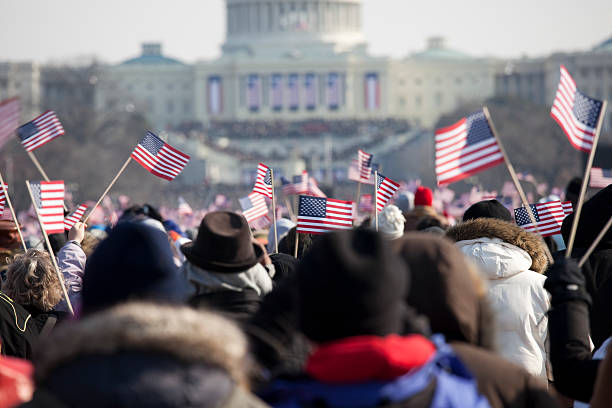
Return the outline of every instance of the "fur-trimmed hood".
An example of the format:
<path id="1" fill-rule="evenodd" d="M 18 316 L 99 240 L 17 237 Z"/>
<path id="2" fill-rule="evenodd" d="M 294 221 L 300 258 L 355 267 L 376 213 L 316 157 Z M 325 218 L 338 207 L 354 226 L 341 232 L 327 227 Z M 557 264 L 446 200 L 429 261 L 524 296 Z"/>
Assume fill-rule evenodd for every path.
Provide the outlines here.
<path id="1" fill-rule="evenodd" d="M 527 268 L 540 274 L 546 271 L 548 263 L 543 242 L 538 235 L 527 231 L 514 224 L 497 219 L 487 218 L 478 218 L 467 221 L 450 228 L 447 232 L 447 237 L 457 242 L 461 241 L 476 240 L 480 238 L 499 239 L 505 243 L 509 244 L 516 247 L 525 252 L 531 259 L 531 266 Z"/>
<path id="2" fill-rule="evenodd" d="M 198 311 L 185 307 L 175 307 L 142 303 L 132 303 L 115 307 L 82 320 L 59 327 L 41 345 L 34 359 L 36 384 L 40 384 L 53 375 L 54 371 L 75 361 L 90 356 L 110 356 L 125 352 L 147 353 L 153 356 L 162 355 L 176 361 L 219 368 L 228 373 L 236 384 L 246 384 L 247 343 L 245 337 L 235 324 L 218 315 L 208 312 Z"/>

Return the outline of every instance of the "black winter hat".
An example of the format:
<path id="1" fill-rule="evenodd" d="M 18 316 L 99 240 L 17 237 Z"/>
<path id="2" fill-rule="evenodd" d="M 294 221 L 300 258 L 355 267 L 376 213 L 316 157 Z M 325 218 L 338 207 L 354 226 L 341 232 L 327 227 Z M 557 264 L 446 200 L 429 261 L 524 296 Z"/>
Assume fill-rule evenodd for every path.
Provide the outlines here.
<path id="1" fill-rule="evenodd" d="M 463 216 L 463 221 L 466 221 L 478 218 L 489 218 L 500 219 L 505 221 L 512 222 L 512 217 L 508 209 L 502 205 L 499 201 L 493 199 L 478 202 L 469 207 L 465 212 Z"/>
<path id="2" fill-rule="evenodd" d="M 102 241 L 87 261 L 83 279 L 82 306 L 83 314 L 88 314 L 113 305 L 134 299 L 168 302 L 181 302 L 186 299 L 188 286 L 186 280 L 180 276 L 176 267 L 166 234 L 154 228 L 140 223 L 130 222 L 122 222 L 111 230 L 107 238 Z"/>
<path id="3" fill-rule="evenodd" d="M 303 333 L 311 340 L 322 343 L 353 336 L 366 335 L 383 336 L 402 333 L 405 317 L 405 308 L 403 300 L 408 288 L 407 281 L 409 275 L 406 267 L 397 256 L 393 254 L 388 242 L 379 234 L 371 230 L 360 229 L 332 233 L 321 236 L 302 259 L 297 269 L 298 291 L 298 322 Z"/>

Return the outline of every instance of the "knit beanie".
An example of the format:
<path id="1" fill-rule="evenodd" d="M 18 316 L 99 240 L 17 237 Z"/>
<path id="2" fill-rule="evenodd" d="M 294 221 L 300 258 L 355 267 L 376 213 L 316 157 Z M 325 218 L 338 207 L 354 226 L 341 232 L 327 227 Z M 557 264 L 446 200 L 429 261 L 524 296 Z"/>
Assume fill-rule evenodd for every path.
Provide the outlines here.
<path id="1" fill-rule="evenodd" d="M 399 194 L 398 195 L 395 201 L 395 204 L 403 213 L 412 210 L 414 207 L 414 195 L 411 191 L 406 191 Z"/>
<path id="2" fill-rule="evenodd" d="M 433 200 L 433 194 L 431 189 L 423 186 L 419 186 L 415 192 L 414 197 L 414 206 L 432 206 Z"/>
<path id="3" fill-rule="evenodd" d="M 407 280 L 409 275 L 403 263 L 393 254 L 389 243 L 378 233 L 365 229 L 356 229 L 322 235 L 305 255 L 297 269 L 297 287 L 298 323 L 303 333 L 311 340 L 321 343 L 354 336 L 367 335 L 382 336 L 401 333 L 405 318 L 405 306 L 402 301 L 408 289 Z"/>
<path id="4" fill-rule="evenodd" d="M 508 209 L 502 205 L 499 201 L 492 199 L 478 202 L 469 207 L 465 212 L 463 216 L 463 221 L 479 218 L 493 218 L 500 219 L 505 221 L 512 222 L 512 217 Z"/>
<path id="5" fill-rule="evenodd" d="M 387 205 L 378 215 L 378 231 L 382 233 L 385 238 L 390 239 L 396 239 L 402 236 L 404 231 L 404 225 L 406 220 L 398 207 L 394 205 Z M 376 223 L 373 220 L 372 224 Z"/>

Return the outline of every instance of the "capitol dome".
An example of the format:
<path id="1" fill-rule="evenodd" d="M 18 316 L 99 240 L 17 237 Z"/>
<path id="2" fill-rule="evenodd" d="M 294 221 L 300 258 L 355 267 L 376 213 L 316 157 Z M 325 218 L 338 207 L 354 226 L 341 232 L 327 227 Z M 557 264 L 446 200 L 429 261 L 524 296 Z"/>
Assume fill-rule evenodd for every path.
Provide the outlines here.
<path id="1" fill-rule="evenodd" d="M 361 0 L 226 0 L 226 16 L 227 22 L 226 41 L 223 46 L 224 56 L 241 55 L 256 57 L 292 57 L 297 58 L 308 55 L 326 55 L 350 52 L 365 52 L 365 41 L 362 31 Z"/>

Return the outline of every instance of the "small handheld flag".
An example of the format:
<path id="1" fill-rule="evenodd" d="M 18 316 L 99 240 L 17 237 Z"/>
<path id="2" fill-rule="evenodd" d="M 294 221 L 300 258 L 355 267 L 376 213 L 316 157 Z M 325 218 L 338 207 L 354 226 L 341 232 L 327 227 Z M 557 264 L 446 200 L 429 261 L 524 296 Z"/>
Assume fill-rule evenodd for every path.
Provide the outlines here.
<path id="1" fill-rule="evenodd" d="M 559 234 L 561 230 L 561 226 L 566 214 L 560 201 L 553 201 L 551 202 L 535 204 L 530 204 L 531 209 L 536 221 L 536 226 L 532 223 L 525 207 L 515 208 L 514 211 L 515 218 L 517 225 L 528 231 L 536 233 L 538 232 L 544 237 L 552 235 Z"/>
<path id="2" fill-rule="evenodd" d="M 246 219 L 248 223 L 250 223 L 255 220 L 268 214 L 269 210 L 264 197 L 262 195 L 252 192 L 247 196 L 238 200 L 242 209 L 242 214 Z"/>
<path id="3" fill-rule="evenodd" d="M 132 152 L 131 157 L 145 168 L 149 172 L 161 178 L 171 181 L 179 174 L 189 161 L 190 156 L 178 150 L 166 143 L 150 131 L 147 131 L 147 133 Z"/>
<path id="4" fill-rule="evenodd" d="M 299 202 L 297 224 L 297 232 L 302 233 L 319 234 L 339 229 L 351 229 L 353 216 L 353 203 L 350 201 L 345 201 L 327 198 L 307 196 L 299 196 Z"/>
<path id="5" fill-rule="evenodd" d="M 272 199 L 272 184 L 271 173 L 270 168 L 262 163 L 258 163 L 257 172 L 254 186 L 253 191 L 271 199 Z"/>
<path id="6" fill-rule="evenodd" d="M 369 180 L 372 168 L 372 159 L 373 155 L 364 151 L 360 149 L 358 151 L 358 168 L 361 182 L 365 182 Z"/>
<path id="7" fill-rule="evenodd" d="M 439 186 L 446 185 L 461 180 L 486 169 L 504 162 L 503 154 L 495 138 L 483 110 L 470 115 L 451 126 L 436 130 L 435 135 L 435 163 L 437 182 Z"/>
<path id="8" fill-rule="evenodd" d="M 4 145 L 13 135 L 19 125 L 20 109 L 19 98 L 12 98 L 7 100 L 0 102 L 0 146 Z"/>
<path id="9" fill-rule="evenodd" d="M 603 102 L 588 96 L 578 90 L 575 82 L 563 64 L 560 68 L 561 73 L 559 86 L 551 110 L 551 116 L 559 125 L 563 130 L 573 147 L 584 152 L 590 152 L 593 146 L 593 142 L 598 120 L 602 110 Z"/>
<path id="10" fill-rule="evenodd" d="M 399 189 L 400 185 L 396 182 L 380 174 L 377 174 L 377 187 L 376 191 L 377 199 L 376 197 L 377 212 L 381 212 L 389 200 L 395 193 Z"/>
<path id="11" fill-rule="evenodd" d="M 37 208 L 40 215 L 42 225 L 47 234 L 63 233 L 65 229 L 64 222 L 64 210 L 63 206 L 64 198 L 64 181 L 43 181 L 39 182 L 30 182 L 30 186 L 34 200 L 34 204 Z"/>
<path id="12" fill-rule="evenodd" d="M 26 151 L 30 152 L 45 144 L 55 138 L 65 133 L 63 127 L 55 113 L 52 111 L 46 111 L 40 116 L 18 128 L 18 133 L 22 144 Z"/>
<path id="13" fill-rule="evenodd" d="M 0 216 L 2 216 L 4 212 L 4 209 L 6 204 L 7 198 L 5 194 L 5 192 L 8 188 L 8 185 L 5 183 L 3 188 L 0 187 Z"/>
<path id="14" fill-rule="evenodd" d="M 82 204 L 78 206 L 78 207 L 75 211 L 64 219 L 64 226 L 65 230 L 70 230 L 83 216 L 88 206 L 84 204 Z"/>
<path id="15" fill-rule="evenodd" d="M 612 184 L 612 169 L 604 169 L 596 167 L 592 167 L 590 173 L 589 186 L 593 188 L 604 188 L 611 184 Z"/>
<path id="16" fill-rule="evenodd" d="M 347 172 L 347 179 L 367 184 L 374 185 L 374 178 L 372 172 L 367 180 L 361 180 L 361 174 L 359 168 L 359 163 L 357 159 L 352 159 Z"/>

